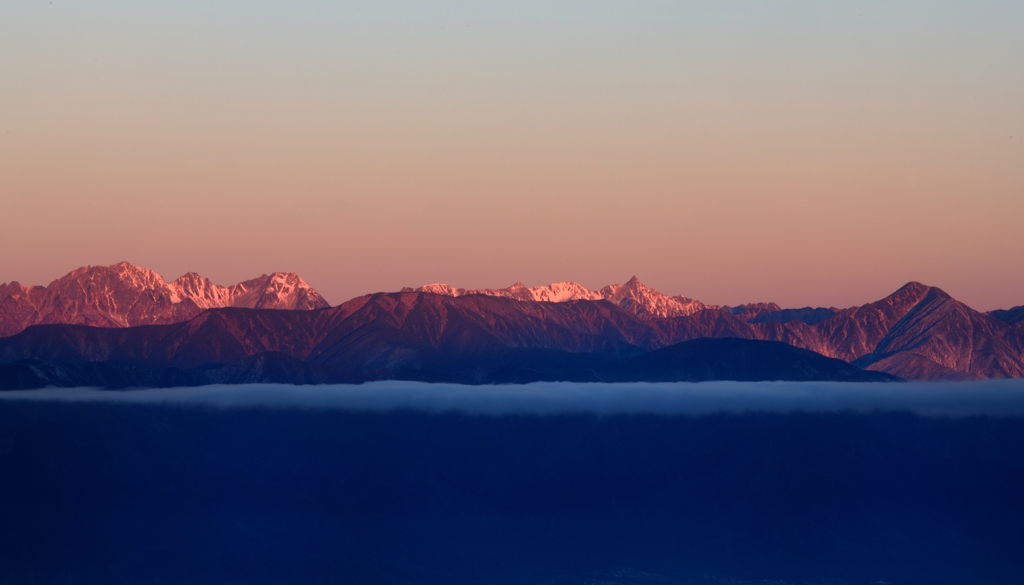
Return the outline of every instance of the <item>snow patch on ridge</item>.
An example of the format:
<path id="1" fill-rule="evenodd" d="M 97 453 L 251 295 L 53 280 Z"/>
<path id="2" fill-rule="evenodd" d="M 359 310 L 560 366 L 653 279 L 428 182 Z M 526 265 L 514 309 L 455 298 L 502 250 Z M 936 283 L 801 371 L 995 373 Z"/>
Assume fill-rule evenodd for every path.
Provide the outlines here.
<path id="1" fill-rule="evenodd" d="M 415 288 L 404 288 L 402 292 L 423 292 L 456 297 L 475 294 L 510 298 L 522 301 L 547 302 L 560 303 L 581 300 L 607 300 L 628 311 L 642 317 L 657 318 L 688 316 L 705 309 L 714 307 L 683 296 L 670 297 L 643 284 L 635 276 L 623 284 L 608 285 L 597 291 L 590 290 L 576 282 L 556 282 L 548 285 L 528 288 L 518 282 L 504 289 L 464 289 L 441 283 L 435 283 Z"/>
<path id="2" fill-rule="evenodd" d="M 208 309 L 231 307 L 306 310 L 325 308 L 330 306 L 307 282 L 294 273 L 275 272 L 228 287 L 218 285 L 192 271 L 169 283 L 154 271 L 122 262 L 109 266 L 88 266 L 77 269 L 43 287 L 24 287 L 18 283 L 0 284 L 0 336 L 13 335 L 31 325 L 52 323 L 77 324 L 105 327 L 126 327 L 183 322 Z"/>

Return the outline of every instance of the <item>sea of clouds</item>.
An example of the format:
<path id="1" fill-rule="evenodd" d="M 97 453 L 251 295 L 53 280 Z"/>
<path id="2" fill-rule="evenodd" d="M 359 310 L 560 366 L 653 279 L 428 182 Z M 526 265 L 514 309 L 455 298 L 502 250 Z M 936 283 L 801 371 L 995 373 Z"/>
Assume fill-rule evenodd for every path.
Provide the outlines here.
<path id="1" fill-rule="evenodd" d="M 1024 380 L 991 380 L 947 383 L 728 382 L 682 383 L 632 383 L 610 384 L 553 382 L 521 385 L 489 385 L 477 386 L 396 381 L 375 382 L 358 385 L 310 385 L 254 384 L 115 391 L 80 388 L 0 392 L 0 405 L 5 401 L 64 401 L 193 406 L 224 408 L 253 407 L 275 407 L 383 412 L 402 410 L 498 415 L 511 414 L 636 414 L 703 415 L 721 413 L 776 412 L 856 412 L 895 411 L 944 416 L 996 415 L 1001 416 L 1024 416 Z"/>

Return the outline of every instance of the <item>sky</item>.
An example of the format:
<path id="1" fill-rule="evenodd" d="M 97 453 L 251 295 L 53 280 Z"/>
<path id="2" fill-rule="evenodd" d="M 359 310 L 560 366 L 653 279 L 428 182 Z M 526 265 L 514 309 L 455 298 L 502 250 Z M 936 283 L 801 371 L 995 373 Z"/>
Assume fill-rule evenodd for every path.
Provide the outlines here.
<path id="1" fill-rule="evenodd" d="M 981 311 L 1024 304 L 1024 3 L 1017 1 L 774 2 L 584 1 L 454 2 L 185 1 L 161 3 L 56 0 L 0 3 L 0 280 L 43 285 L 77 267 L 129 261 L 172 278 L 193 270 L 225 285 L 277 270 L 298 272 L 334 305 L 362 294 L 440 281 L 468 288 L 574 280 L 593 289 L 636 276 L 652 287 L 717 305 L 772 300 L 784 306 L 852 306 L 875 300 L 913 279 L 939 287 Z"/>

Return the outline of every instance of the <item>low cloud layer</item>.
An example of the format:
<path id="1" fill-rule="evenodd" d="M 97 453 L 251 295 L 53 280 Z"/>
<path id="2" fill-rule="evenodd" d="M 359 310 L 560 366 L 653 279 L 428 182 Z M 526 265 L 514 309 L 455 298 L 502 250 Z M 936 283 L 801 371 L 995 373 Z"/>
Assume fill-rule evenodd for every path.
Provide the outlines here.
<path id="1" fill-rule="evenodd" d="M 0 392 L 0 402 L 14 400 L 97 402 L 143 404 L 192 405 L 226 408 L 247 407 L 282 407 L 386 412 L 407 409 L 431 412 L 462 412 L 487 415 L 587 413 L 598 414 L 700 414 L 756 412 L 834 412 L 907 411 L 920 414 L 961 416 L 979 414 L 1013 416 L 1024 416 L 1024 379 L 973 382 L 874 384 L 818 382 L 804 383 L 782 382 L 636 383 L 612 384 L 558 383 L 537 383 L 525 385 L 472 386 L 391 381 L 352 385 L 297 386 L 270 384 L 232 385 L 124 391 L 85 389 L 48 389 L 29 391 Z"/>

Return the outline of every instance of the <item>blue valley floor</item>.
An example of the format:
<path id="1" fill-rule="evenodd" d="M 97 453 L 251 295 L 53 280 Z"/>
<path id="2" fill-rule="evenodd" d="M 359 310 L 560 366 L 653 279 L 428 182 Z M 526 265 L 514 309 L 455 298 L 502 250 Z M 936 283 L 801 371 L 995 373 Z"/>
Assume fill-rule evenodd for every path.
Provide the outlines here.
<path id="1" fill-rule="evenodd" d="M 241 407 L 222 409 L 180 405 L 0 401 L 0 583 L 286 583 L 789 584 L 1023 583 L 1024 572 L 1024 417 L 927 417 L 904 413 L 848 413 L 672 415 L 482 415 Z"/>

